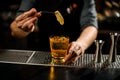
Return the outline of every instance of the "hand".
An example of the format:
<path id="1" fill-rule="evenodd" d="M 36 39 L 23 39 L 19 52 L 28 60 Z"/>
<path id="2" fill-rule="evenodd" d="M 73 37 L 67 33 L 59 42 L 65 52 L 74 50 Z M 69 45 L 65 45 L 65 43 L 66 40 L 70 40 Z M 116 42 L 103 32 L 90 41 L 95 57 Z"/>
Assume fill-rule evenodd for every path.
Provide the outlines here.
<path id="1" fill-rule="evenodd" d="M 82 56 L 83 55 L 85 50 L 84 47 L 83 45 L 82 47 L 82 43 L 75 41 L 77 42 L 73 41 L 75 42 L 70 43 L 67 56 L 66 56 L 64 60 L 65 60 L 66 63 L 74 62 L 78 60 L 78 58 Z"/>
<path id="2" fill-rule="evenodd" d="M 39 19 L 37 18 L 41 16 L 41 13 L 36 11 L 35 7 L 34 9 L 33 7 L 32 9 L 26 12 L 25 12 L 17 17 L 15 20 L 16 23 L 18 28 L 19 28 L 25 31 L 29 32 L 33 32 L 35 28 L 34 23 Z"/>

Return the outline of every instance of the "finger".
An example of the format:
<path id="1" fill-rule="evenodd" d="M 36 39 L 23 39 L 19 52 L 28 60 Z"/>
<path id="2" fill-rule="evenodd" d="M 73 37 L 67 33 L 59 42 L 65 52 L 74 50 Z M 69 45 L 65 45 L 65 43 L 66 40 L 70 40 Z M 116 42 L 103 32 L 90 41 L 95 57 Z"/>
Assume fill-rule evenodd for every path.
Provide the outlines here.
<path id="1" fill-rule="evenodd" d="M 36 23 L 34 22 L 38 20 L 38 18 L 36 17 L 29 17 L 21 21 L 16 22 L 18 27 L 24 28 L 24 25 L 26 26 L 28 25 L 25 25 L 25 24 Z M 28 22 L 29 22 L 30 23 L 28 23 Z"/>
<path id="2" fill-rule="evenodd" d="M 75 46 L 73 50 L 76 54 L 77 55 L 79 55 L 81 51 L 81 50 L 80 46 Z"/>
<path id="3" fill-rule="evenodd" d="M 24 28 L 23 25 L 25 23 L 34 17 L 29 17 L 23 20 L 19 21 L 16 22 L 18 27 Z"/>
<path id="4" fill-rule="evenodd" d="M 73 63 L 77 61 L 81 56 L 77 56 L 70 61 L 73 62 Z"/>
<path id="5" fill-rule="evenodd" d="M 73 51 L 75 46 L 74 42 L 73 41 L 70 45 L 68 52 L 68 53 L 72 54 Z"/>
<path id="6" fill-rule="evenodd" d="M 72 56 L 73 55 L 69 53 L 69 54 L 65 56 L 64 61 L 66 62 L 70 61 L 70 60 Z"/>
<path id="7" fill-rule="evenodd" d="M 29 32 L 34 31 L 34 27 L 33 29 L 34 25 L 33 27 L 35 20 L 36 22 L 36 18 L 33 18 L 29 20 L 24 23 L 21 28 L 25 29 L 24 28 L 29 30 L 25 30 L 27 31 L 31 31 Z"/>
<path id="8" fill-rule="evenodd" d="M 77 45 L 73 48 L 76 50 L 79 50 L 80 48 L 81 47 Z"/>
<path id="9" fill-rule="evenodd" d="M 65 62 L 71 62 L 71 60 L 77 56 L 74 51 L 73 53 L 72 51 L 72 54 L 70 53 L 64 58 Z"/>
<path id="10" fill-rule="evenodd" d="M 20 29 L 26 32 L 33 32 L 34 30 L 34 26 L 31 22 L 31 25 L 30 23 L 28 27 L 24 27 L 24 28 L 19 27 Z"/>
<path id="11" fill-rule="evenodd" d="M 82 50 L 80 49 L 73 52 L 77 53 L 76 54 L 78 57 L 82 52 Z"/>
<path id="12" fill-rule="evenodd" d="M 36 9 L 32 8 L 32 9 L 26 12 L 25 12 L 17 17 L 16 20 L 16 21 L 20 21 L 28 17 L 33 16 L 37 13 Z"/>
<path id="13" fill-rule="evenodd" d="M 35 27 L 34 28 L 34 24 L 32 23 L 30 23 L 28 27 L 28 30 L 31 32 L 33 32 Z"/>
<path id="14" fill-rule="evenodd" d="M 71 42 L 68 46 L 68 48 L 67 52 L 68 54 L 71 47 Z"/>
<path id="15" fill-rule="evenodd" d="M 82 50 L 80 48 L 79 50 L 75 50 L 71 53 L 73 54 L 69 53 L 65 58 L 65 62 L 70 63 L 71 62 L 75 62 L 81 55 L 82 57 Z"/>

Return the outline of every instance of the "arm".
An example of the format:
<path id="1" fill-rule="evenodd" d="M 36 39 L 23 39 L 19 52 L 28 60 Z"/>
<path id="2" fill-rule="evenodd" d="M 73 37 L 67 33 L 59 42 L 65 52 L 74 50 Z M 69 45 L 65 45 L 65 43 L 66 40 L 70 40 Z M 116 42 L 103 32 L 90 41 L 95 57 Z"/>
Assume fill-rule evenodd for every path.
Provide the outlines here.
<path id="1" fill-rule="evenodd" d="M 88 27 L 84 28 L 81 34 L 76 41 L 71 42 L 69 47 L 67 56 L 64 58 L 65 62 L 69 63 L 70 62 L 76 62 L 74 61 L 78 60 L 78 58 L 82 56 L 84 54 L 85 50 L 89 48 L 92 43 L 93 43 L 97 36 L 98 32 L 97 28 L 96 28 L 93 26 L 86 26 Z"/>
<path id="2" fill-rule="evenodd" d="M 84 2 L 83 10 L 82 11 L 81 15 L 80 19 L 81 18 L 80 22 L 82 27 L 82 32 L 76 41 L 73 41 L 72 44 L 71 42 L 68 50 L 68 54 L 65 58 L 65 62 L 70 62 L 68 61 L 72 62 L 70 61 L 74 62 L 81 56 L 83 55 L 86 49 L 88 49 L 88 46 L 89 48 L 92 43 L 93 43 L 97 36 L 98 32 L 97 17 L 95 6 L 94 0 L 83 0 Z"/>
<path id="3" fill-rule="evenodd" d="M 82 45 L 83 46 L 83 50 L 85 50 L 90 47 L 90 46 L 94 41 L 96 39 L 98 32 L 97 28 L 96 28 L 93 26 L 87 26 L 82 32 L 81 34 L 76 41 Z"/>
<path id="4" fill-rule="evenodd" d="M 97 15 L 96 9 L 95 2 L 94 0 L 84 0 L 84 4 L 83 9 L 81 16 L 81 23 L 80 21 L 82 28 L 83 26 L 83 30 L 80 36 L 79 38 L 78 36 L 77 42 L 81 43 L 83 47 L 84 51 L 85 50 L 93 43 L 97 36 L 98 30 Z"/>

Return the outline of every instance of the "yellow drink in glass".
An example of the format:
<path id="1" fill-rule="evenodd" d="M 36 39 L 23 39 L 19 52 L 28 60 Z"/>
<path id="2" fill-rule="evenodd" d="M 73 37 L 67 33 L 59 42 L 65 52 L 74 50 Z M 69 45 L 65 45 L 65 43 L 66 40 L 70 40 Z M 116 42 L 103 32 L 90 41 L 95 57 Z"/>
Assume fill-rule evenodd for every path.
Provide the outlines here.
<path id="1" fill-rule="evenodd" d="M 64 63 L 64 58 L 67 54 L 68 47 L 69 43 L 69 37 L 63 36 L 52 36 L 48 39 L 50 39 L 50 45 L 52 60 L 52 62 L 55 63 L 59 64 Z"/>

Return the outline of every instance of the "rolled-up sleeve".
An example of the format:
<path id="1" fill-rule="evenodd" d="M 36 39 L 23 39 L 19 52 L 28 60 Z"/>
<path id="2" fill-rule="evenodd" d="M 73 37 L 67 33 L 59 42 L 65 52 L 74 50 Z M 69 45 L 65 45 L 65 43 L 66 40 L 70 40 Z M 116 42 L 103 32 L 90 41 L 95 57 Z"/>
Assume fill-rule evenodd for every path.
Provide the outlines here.
<path id="1" fill-rule="evenodd" d="M 97 15 L 96 9 L 95 2 L 94 0 L 82 0 L 84 1 L 84 5 L 82 11 L 81 16 L 80 20 L 81 18 L 80 23 L 82 28 L 86 28 L 84 27 L 89 26 L 91 25 L 97 28 L 98 28 Z"/>

